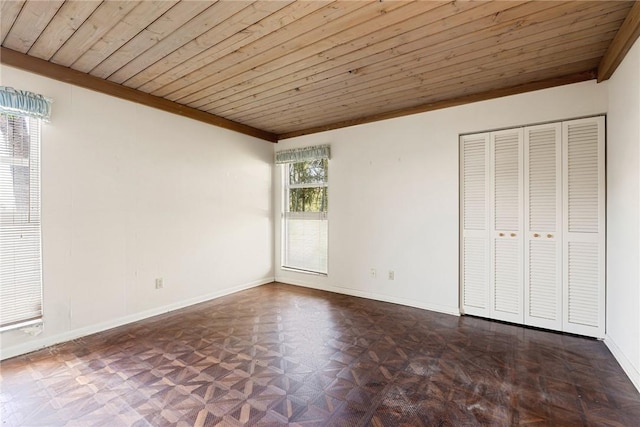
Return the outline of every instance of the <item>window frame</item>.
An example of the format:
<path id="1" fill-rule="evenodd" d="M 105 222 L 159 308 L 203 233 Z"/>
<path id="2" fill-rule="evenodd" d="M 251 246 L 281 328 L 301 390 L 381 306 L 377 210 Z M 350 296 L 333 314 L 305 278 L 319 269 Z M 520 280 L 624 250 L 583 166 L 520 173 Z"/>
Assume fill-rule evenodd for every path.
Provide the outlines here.
<path id="1" fill-rule="evenodd" d="M 280 268 L 284 270 L 322 276 L 327 276 L 329 272 L 329 235 L 328 224 L 329 218 L 328 213 L 329 175 L 328 177 L 329 163 L 329 158 L 325 158 L 326 162 L 324 182 L 290 184 L 290 168 L 297 163 L 301 163 L 315 159 L 302 160 L 298 162 L 282 163 L 282 183 L 281 228 L 281 255 Z M 327 221 L 326 263 L 324 271 L 294 267 L 287 265 L 288 255 L 288 219 L 313 220 Z M 289 211 L 290 203 L 290 190 L 302 188 L 325 188 L 327 201 L 326 211 L 312 212 L 314 211 L 298 212 L 293 212 Z"/>
<path id="2" fill-rule="evenodd" d="M 7 320 L 3 326 L 0 322 L 0 332 L 18 329 L 42 323 L 44 314 L 44 300 L 42 252 L 42 119 L 24 114 L 2 111 L 0 115 L 0 120 L 8 121 L 20 118 L 26 121 L 25 125 L 28 132 L 27 138 L 29 142 L 28 157 L 19 157 L 8 155 L 0 155 L 0 163 L 6 166 L 28 166 L 28 204 L 27 211 L 22 213 L 15 207 L 4 214 L 15 218 L 26 214 L 26 220 L 4 224 L 0 223 L 0 228 L 3 232 L 8 234 L 1 238 L 0 243 L 9 244 L 7 251 L 11 257 L 16 257 L 16 251 L 22 252 L 19 264 L 23 264 L 25 257 L 38 257 L 31 265 L 31 273 L 17 272 L 18 276 L 28 274 L 37 281 L 33 287 L 28 284 L 19 284 L 15 281 L 16 273 L 10 274 L 4 269 L 0 270 L 2 275 L 6 274 L 14 280 L 5 284 L 8 288 L 14 287 L 10 291 L 0 290 L 1 294 L 13 294 L 8 300 L 13 301 L 20 298 L 27 288 L 32 304 L 30 309 L 23 310 L 23 317 L 12 320 Z M 10 235 L 16 231 L 22 234 L 27 233 L 30 238 L 35 238 L 37 243 L 29 245 L 29 251 L 25 253 L 18 242 L 12 242 Z M 6 136 L 8 144 L 12 145 L 14 133 L 10 133 Z M 2 180 L 4 184 L 12 181 Z M 9 193 L 15 197 L 14 191 Z"/>

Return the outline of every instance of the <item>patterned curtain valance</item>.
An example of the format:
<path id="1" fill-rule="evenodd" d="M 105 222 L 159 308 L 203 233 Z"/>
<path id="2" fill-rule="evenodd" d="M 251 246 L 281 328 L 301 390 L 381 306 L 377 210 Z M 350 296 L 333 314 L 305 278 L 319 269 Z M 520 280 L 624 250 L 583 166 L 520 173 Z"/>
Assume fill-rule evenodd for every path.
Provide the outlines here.
<path id="1" fill-rule="evenodd" d="M 27 116 L 45 120 L 48 121 L 51 113 L 51 100 L 43 96 L 27 91 L 17 90 L 11 87 L 4 86 L 0 86 L 0 112 L 8 114 Z"/>
<path id="2" fill-rule="evenodd" d="M 330 158 L 330 145 L 323 145 L 319 146 L 315 146 L 281 151 L 275 153 L 275 164 L 294 163 L 310 160 Z"/>

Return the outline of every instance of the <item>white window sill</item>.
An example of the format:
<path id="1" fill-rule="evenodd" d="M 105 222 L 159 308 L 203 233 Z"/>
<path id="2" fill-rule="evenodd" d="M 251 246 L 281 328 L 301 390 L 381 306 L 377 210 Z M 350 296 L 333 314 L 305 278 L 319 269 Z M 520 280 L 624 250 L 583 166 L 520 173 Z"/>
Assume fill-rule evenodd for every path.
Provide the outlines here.
<path id="1" fill-rule="evenodd" d="M 310 275 L 328 277 L 328 273 L 317 272 L 308 270 L 298 269 L 284 266 L 280 266 L 281 270 L 284 271 L 298 273 Z"/>
<path id="2" fill-rule="evenodd" d="M 5 326 L 0 328 L 0 333 L 8 331 L 21 329 L 41 326 L 43 323 L 43 319 L 41 318 L 39 319 L 31 320 L 11 325 Z"/>

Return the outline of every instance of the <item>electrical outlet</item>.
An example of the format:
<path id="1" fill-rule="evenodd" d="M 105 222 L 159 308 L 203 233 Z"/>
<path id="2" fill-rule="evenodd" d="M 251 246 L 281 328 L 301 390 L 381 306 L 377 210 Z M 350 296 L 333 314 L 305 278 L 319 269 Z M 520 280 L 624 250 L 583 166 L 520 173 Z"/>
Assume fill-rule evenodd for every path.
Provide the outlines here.
<path id="1" fill-rule="evenodd" d="M 390 270 L 388 273 L 388 279 L 390 280 L 394 280 L 395 276 L 395 274 L 393 270 Z"/>
<path id="2" fill-rule="evenodd" d="M 155 288 L 158 289 L 162 289 L 164 286 L 163 282 L 163 278 L 157 278 L 155 281 Z"/>
<path id="3" fill-rule="evenodd" d="M 376 278 L 377 275 L 376 270 L 375 268 L 371 268 L 370 271 L 370 277 L 372 278 Z"/>

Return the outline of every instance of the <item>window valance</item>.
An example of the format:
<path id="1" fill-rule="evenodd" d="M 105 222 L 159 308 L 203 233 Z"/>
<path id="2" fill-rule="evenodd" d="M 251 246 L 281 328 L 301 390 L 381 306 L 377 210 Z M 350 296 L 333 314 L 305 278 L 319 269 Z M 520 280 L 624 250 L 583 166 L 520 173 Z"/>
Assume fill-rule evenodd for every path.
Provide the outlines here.
<path id="1" fill-rule="evenodd" d="M 51 100 L 41 95 L 27 91 L 17 90 L 11 87 L 4 86 L 0 86 L 0 112 L 2 113 L 27 116 L 48 121 L 51 113 Z"/>
<path id="2" fill-rule="evenodd" d="M 315 146 L 280 151 L 275 153 L 275 164 L 295 163 L 310 160 L 330 158 L 330 145 L 321 145 Z"/>

